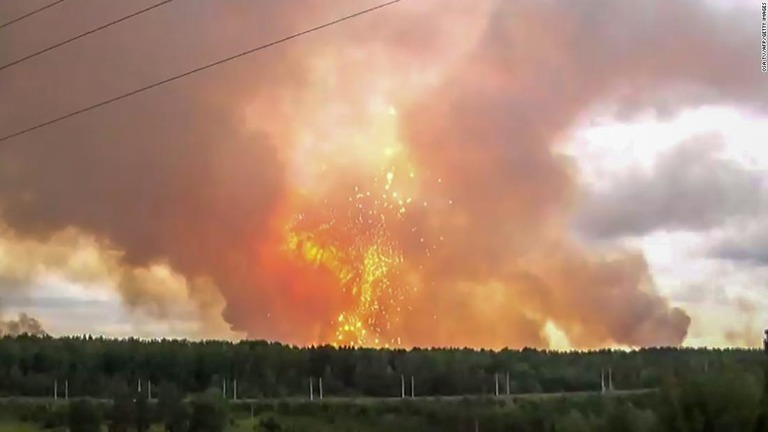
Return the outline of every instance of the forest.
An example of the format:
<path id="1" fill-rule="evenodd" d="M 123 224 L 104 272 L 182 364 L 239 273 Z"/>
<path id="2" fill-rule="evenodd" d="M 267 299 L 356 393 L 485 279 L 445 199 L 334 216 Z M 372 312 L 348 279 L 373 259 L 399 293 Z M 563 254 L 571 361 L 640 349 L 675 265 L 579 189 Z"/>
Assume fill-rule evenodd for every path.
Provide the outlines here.
<path id="1" fill-rule="evenodd" d="M 497 351 L 461 349 L 381 349 L 321 347 L 300 348 L 262 341 L 243 341 L 234 343 L 221 341 L 151 340 L 20 336 L 0 338 L 0 396 L 48 396 L 53 394 L 55 381 L 63 388 L 66 380 L 70 396 L 107 397 L 128 383 L 135 387 L 138 382 L 171 383 L 186 393 L 199 393 L 211 388 L 221 389 L 226 380 L 232 388 L 236 379 L 238 396 L 244 399 L 265 397 L 272 398 L 307 395 L 309 378 L 321 379 L 327 396 L 354 396 L 395 397 L 401 394 L 401 376 L 413 377 L 417 396 L 458 395 L 489 395 L 495 391 L 495 376 L 499 377 L 502 392 L 506 392 L 506 378 L 508 373 L 511 393 L 545 393 L 601 390 L 601 372 L 610 369 L 614 387 L 618 389 L 646 389 L 659 387 L 665 378 L 731 369 L 745 370 L 755 374 L 761 374 L 765 357 L 761 351 L 738 349 L 719 350 L 675 348 L 644 349 L 633 351 L 556 352 L 530 349 Z"/>
<path id="2" fill-rule="evenodd" d="M 547 431 L 647 431 L 674 432 L 767 431 L 768 387 L 764 378 L 768 358 L 761 350 L 660 348 L 626 351 L 560 352 L 529 349 L 496 351 L 460 349 L 360 349 L 325 346 L 301 348 L 261 341 L 236 341 L 127 340 L 20 336 L 0 338 L 0 418 L 11 418 L 31 427 L 6 430 L 59 430 L 172 431 L 176 432 L 261 430 L 266 431 Z M 318 386 L 322 377 L 324 399 L 320 400 Z M 415 398 L 410 397 L 412 376 Z M 313 400 L 309 399 L 310 380 L 312 384 Z"/>

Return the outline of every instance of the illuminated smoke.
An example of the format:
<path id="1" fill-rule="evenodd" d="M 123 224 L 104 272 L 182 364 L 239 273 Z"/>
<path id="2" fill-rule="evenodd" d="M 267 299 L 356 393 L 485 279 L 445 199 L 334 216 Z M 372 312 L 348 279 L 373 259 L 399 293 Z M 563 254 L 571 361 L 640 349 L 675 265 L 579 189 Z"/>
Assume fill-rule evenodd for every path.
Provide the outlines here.
<path id="1" fill-rule="evenodd" d="M 225 303 L 213 283 L 204 279 L 188 280 L 160 262 L 144 267 L 126 267 L 121 265 L 121 255 L 95 239 L 74 229 L 67 229 L 41 241 L 20 238 L 7 228 L 0 226 L 0 301 L 6 295 L 18 298 L 29 297 L 33 286 L 45 285 L 51 280 L 64 280 L 81 285 L 94 295 L 105 289 L 115 289 L 128 310 L 137 313 L 143 324 L 162 322 L 166 328 L 176 329 L 179 336 L 229 338 L 234 336 L 220 317 Z M 37 321 L 26 316 L 16 321 L 8 321 L 6 328 L 33 328 Z M 139 333 L 144 329 L 138 326 L 134 330 Z"/>
<path id="2" fill-rule="evenodd" d="M 690 318 L 657 294 L 643 257 L 632 252 L 600 257 L 571 240 L 566 224 L 576 202 L 575 173 L 569 161 L 557 154 L 557 145 L 584 112 L 602 103 L 615 107 L 619 116 L 650 106 L 674 110 L 704 101 L 759 105 L 767 92 L 753 63 L 752 37 L 738 12 L 712 13 L 698 1 L 600 2 L 427 0 L 404 2 L 364 18 L 270 50 L 16 140 L 0 149 L 0 214 L 15 236 L 42 244 L 72 228 L 110 253 L 111 275 L 133 275 L 159 268 L 182 286 L 177 302 L 197 305 L 197 292 L 227 301 L 223 317 L 236 332 L 299 344 L 548 346 L 545 328 L 557 327 L 573 346 L 680 344 L 685 336 Z M 359 1 L 309 2 L 181 3 L 142 22 L 142 32 L 117 29 L 99 40 L 109 51 L 67 52 L 67 61 L 53 53 L 32 67 L 6 70 L 0 88 L 8 103 L 1 105 L 0 130 L 10 130 L 135 85 L 261 41 L 272 40 L 365 6 Z M 127 304 L 162 312 L 169 303 L 165 290 L 125 289 L 119 277 L 110 279 Z M 202 306 L 199 321 L 220 328 L 220 308 Z M 107 84 L 91 80 L 92 70 L 110 78 Z M 253 16 L 266 17 L 264 26 L 253 26 Z M 24 33 L 10 38 L 23 48 Z M 54 68 L 61 79 L 49 80 Z"/>

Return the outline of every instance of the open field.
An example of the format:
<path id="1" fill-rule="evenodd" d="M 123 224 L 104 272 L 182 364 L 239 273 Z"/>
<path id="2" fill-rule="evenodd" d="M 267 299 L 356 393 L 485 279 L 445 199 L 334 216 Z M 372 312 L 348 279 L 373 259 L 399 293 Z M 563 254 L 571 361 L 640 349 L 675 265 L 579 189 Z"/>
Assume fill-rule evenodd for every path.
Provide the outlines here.
<path id="1" fill-rule="evenodd" d="M 512 409 L 521 403 L 533 403 L 560 400 L 575 402 L 597 397 L 603 400 L 618 398 L 630 398 L 656 392 L 655 388 L 606 392 L 570 392 L 482 396 L 473 395 L 405 398 L 345 397 L 332 397 L 311 401 L 307 398 L 298 397 L 274 399 L 251 399 L 228 401 L 231 417 L 225 432 L 235 432 L 260 430 L 263 419 L 290 426 L 291 430 L 334 431 L 339 430 L 362 431 L 373 430 L 366 424 L 377 416 L 388 417 L 400 412 L 428 412 L 444 409 L 463 409 L 467 407 L 496 406 Z M 69 402 L 85 399 L 74 399 L 67 401 L 61 399 L 24 397 L 0 397 L 0 407 L 31 406 L 65 408 Z M 15 419 L 3 418 L 0 422 L 0 432 L 39 432 L 57 429 L 45 429 L 35 423 L 25 423 Z M 87 399 L 105 407 L 113 403 L 109 399 Z M 150 432 L 163 432 L 162 425 L 156 424 L 151 427 Z M 106 425 L 101 429 L 106 431 Z"/>
<path id="2" fill-rule="evenodd" d="M 456 402 L 469 399 L 506 401 L 511 402 L 518 400 L 536 400 L 561 397 L 568 398 L 581 398 L 602 395 L 606 397 L 615 397 L 637 395 L 657 391 L 654 389 L 638 389 L 634 390 L 619 390 L 603 393 L 599 391 L 560 392 L 515 394 L 494 396 L 495 395 L 466 395 L 444 396 L 418 396 L 414 398 L 408 397 L 404 398 L 398 397 L 327 397 L 320 401 L 330 404 L 338 403 L 349 404 L 400 403 L 407 401 L 432 402 L 438 403 L 449 402 Z M 295 398 L 273 399 L 243 399 L 230 402 L 236 404 L 242 404 L 272 402 L 276 403 L 284 401 L 293 402 L 309 402 L 307 397 L 296 397 Z M 317 398 L 312 402 L 320 402 Z"/>
<path id="3" fill-rule="evenodd" d="M 34 424 L 24 423 L 10 420 L 6 421 L 0 420 L 0 432 L 43 432 L 51 429 L 44 429 Z M 243 432 L 248 431 L 250 432 L 254 431 L 254 426 L 255 422 L 248 420 L 244 420 L 235 426 L 230 426 L 225 432 Z M 164 432 L 162 425 L 153 425 L 148 432 Z M 106 426 L 101 429 L 105 432 L 107 431 Z"/>
<path id="4" fill-rule="evenodd" d="M 634 389 L 630 390 L 615 390 L 610 392 L 590 391 L 535 393 L 530 393 L 503 395 L 496 396 L 492 395 L 467 395 L 439 396 L 393 397 L 327 397 L 320 399 L 316 396 L 312 402 L 307 397 L 268 398 L 228 400 L 233 405 L 265 404 L 286 402 L 287 403 L 315 403 L 338 404 L 354 404 L 399 403 L 411 401 L 443 403 L 441 402 L 455 402 L 468 399 L 487 400 L 495 400 L 511 402 L 518 400 L 536 400 L 552 398 L 581 398 L 602 395 L 606 397 L 618 397 L 644 394 L 656 391 L 656 389 Z M 0 397 L 0 405 L 17 403 L 24 404 L 57 405 L 66 405 L 67 401 L 61 398 L 56 400 L 48 397 L 28 397 L 19 396 L 15 397 Z M 111 399 L 87 398 L 82 398 L 91 400 L 100 403 L 111 403 Z M 73 401 L 81 398 L 72 398 Z"/>
<path id="5" fill-rule="evenodd" d="M 14 420 L 0 420 L 0 432 L 36 432 L 44 430 L 38 426 L 33 424 L 19 422 Z"/>
<path id="6" fill-rule="evenodd" d="M 0 420 L 0 432 L 39 432 L 50 431 L 50 429 L 44 429 L 37 425 L 10 420 L 5 420 L 7 421 Z M 234 426 L 230 426 L 225 432 L 243 432 L 247 431 L 251 432 L 254 431 L 254 426 L 255 422 L 250 420 L 243 420 Z M 162 425 L 153 425 L 148 432 L 164 432 Z M 106 426 L 101 429 L 105 432 L 107 431 Z"/>

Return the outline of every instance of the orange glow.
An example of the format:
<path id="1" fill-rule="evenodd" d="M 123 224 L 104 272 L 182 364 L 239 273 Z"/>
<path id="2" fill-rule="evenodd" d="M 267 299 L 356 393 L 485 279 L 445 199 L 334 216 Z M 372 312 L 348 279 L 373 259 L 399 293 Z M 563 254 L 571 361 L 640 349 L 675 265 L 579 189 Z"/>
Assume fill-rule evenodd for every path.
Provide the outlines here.
<path id="1" fill-rule="evenodd" d="M 390 232 L 389 220 L 402 222 L 407 204 L 401 200 L 395 192 L 387 193 L 394 185 L 394 172 L 390 170 L 383 175 L 384 182 L 374 181 L 374 189 L 363 192 L 359 187 L 355 187 L 352 194 L 336 208 L 327 203 L 325 208 L 314 208 L 298 214 L 286 227 L 284 237 L 284 250 L 294 259 L 314 269 L 325 269 L 333 275 L 335 284 L 332 288 L 341 292 L 348 300 L 344 309 L 339 312 L 335 322 L 333 339 L 321 341 L 343 346 L 396 346 L 400 344 L 401 338 L 392 333 L 392 321 L 398 318 L 394 315 L 407 289 L 393 281 L 403 280 L 398 276 L 403 270 L 403 255 Z"/>

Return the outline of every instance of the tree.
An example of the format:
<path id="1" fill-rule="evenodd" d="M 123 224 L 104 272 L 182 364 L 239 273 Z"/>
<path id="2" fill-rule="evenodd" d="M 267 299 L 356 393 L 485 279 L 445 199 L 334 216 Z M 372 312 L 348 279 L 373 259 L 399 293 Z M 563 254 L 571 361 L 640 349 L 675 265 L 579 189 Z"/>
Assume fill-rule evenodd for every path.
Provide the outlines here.
<path id="1" fill-rule="evenodd" d="M 142 393 L 137 395 L 136 394 L 135 405 L 135 426 L 137 432 L 145 432 L 149 429 L 151 421 L 151 414 L 146 395 Z"/>
<path id="2" fill-rule="evenodd" d="M 228 414 L 226 402 L 217 391 L 212 390 L 192 400 L 192 406 L 189 427 L 189 432 L 221 432 L 225 429 L 228 419 Z"/>
<path id="3" fill-rule="evenodd" d="M 259 421 L 259 426 L 262 431 L 267 432 L 279 432 L 283 430 L 279 422 L 272 416 L 268 416 L 263 418 Z"/>
<path id="4" fill-rule="evenodd" d="M 566 415 L 561 417 L 555 422 L 555 426 L 554 428 L 556 432 L 589 432 L 590 430 L 587 422 L 581 413 L 575 410 L 571 410 Z"/>
<path id="5" fill-rule="evenodd" d="M 646 410 L 632 409 L 630 412 L 630 421 L 632 425 L 630 432 L 653 432 L 659 430 L 659 422 L 655 413 L 650 410 Z"/>
<path id="6" fill-rule="evenodd" d="M 768 364 L 763 366 L 763 372 L 761 394 L 757 416 L 753 430 L 755 432 L 768 432 Z M 768 342 L 764 341 L 764 345 Z"/>
<path id="7" fill-rule="evenodd" d="M 88 400 L 83 399 L 74 401 L 70 403 L 69 408 L 68 423 L 70 432 L 100 432 L 102 422 L 101 413 L 99 409 L 95 404 Z"/>
<path id="8" fill-rule="evenodd" d="M 668 430 L 674 432 L 702 431 L 713 432 L 744 431 L 753 430 L 758 420 L 761 391 L 753 376 L 743 371 L 727 371 L 708 375 L 687 377 L 670 386 L 668 384 L 663 391 L 659 410 Z"/>
<path id="9" fill-rule="evenodd" d="M 127 432 L 129 428 L 133 424 L 134 412 L 134 408 L 132 399 L 129 391 L 125 385 L 116 388 L 109 416 L 110 423 L 109 432 Z"/>
<path id="10" fill-rule="evenodd" d="M 190 411 L 186 404 L 180 403 L 173 409 L 165 420 L 165 428 L 167 432 L 188 432 L 190 429 Z"/>
<path id="11" fill-rule="evenodd" d="M 190 413 L 183 401 L 183 396 L 178 390 L 176 386 L 171 383 L 163 383 L 160 387 L 158 394 L 157 412 L 160 419 L 165 426 L 165 430 L 169 432 L 187 432 L 189 428 L 189 419 Z"/>

